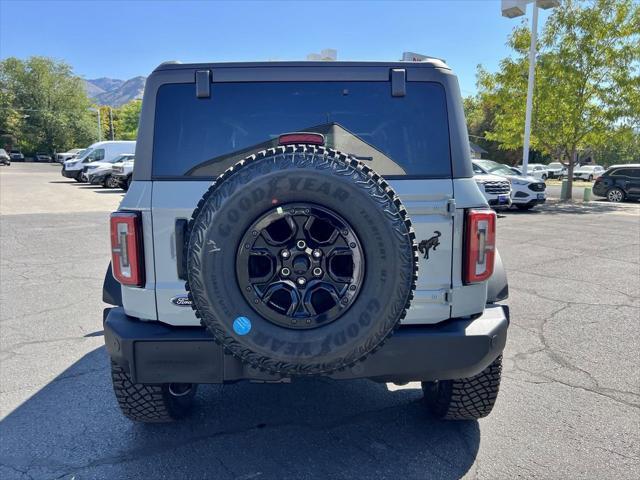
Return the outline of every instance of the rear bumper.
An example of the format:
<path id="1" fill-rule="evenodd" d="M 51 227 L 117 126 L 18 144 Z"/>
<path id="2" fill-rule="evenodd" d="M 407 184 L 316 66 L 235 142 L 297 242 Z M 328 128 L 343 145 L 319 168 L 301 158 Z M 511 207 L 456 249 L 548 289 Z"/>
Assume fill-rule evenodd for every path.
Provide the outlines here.
<path id="1" fill-rule="evenodd" d="M 501 305 L 488 305 L 483 314 L 475 319 L 452 319 L 437 325 L 412 326 L 402 327 L 377 351 L 353 367 L 327 376 L 337 379 L 369 378 L 377 381 L 400 382 L 439 380 L 470 377 L 485 369 L 504 349 L 509 321 L 509 308 Z M 126 315 L 120 306 L 104 310 L 104 337 L 107 350 L 114 361 L 129 371 L 133 381 L 137 383 L 224 383 L 242 380 L 279 381 L 281 377 L 260 371 L 225 353 L 206 329 L 198 327 L 175 327 L 157 322 L 145 322 Z"/>
<path id="2" fill-rule="evenodd" d="M 592 188 L 592 193 L 597 196 L 604 197 L 606 197 L 607 193 L 608 187 L 603 184 L 604 183 L 595 183 Z"/>

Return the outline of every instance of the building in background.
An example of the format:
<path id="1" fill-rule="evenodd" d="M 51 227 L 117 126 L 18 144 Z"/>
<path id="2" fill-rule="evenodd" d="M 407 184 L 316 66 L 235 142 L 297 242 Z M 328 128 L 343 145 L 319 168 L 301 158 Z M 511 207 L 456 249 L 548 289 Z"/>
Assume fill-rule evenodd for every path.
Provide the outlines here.
<path id="1" fill-rule="evenodd" d="M 309 61 L 337 61 L 337 50 L 333 49 L 324 49 L 319 53 L 311 53 L 307 55 L 306 59 Z"/>

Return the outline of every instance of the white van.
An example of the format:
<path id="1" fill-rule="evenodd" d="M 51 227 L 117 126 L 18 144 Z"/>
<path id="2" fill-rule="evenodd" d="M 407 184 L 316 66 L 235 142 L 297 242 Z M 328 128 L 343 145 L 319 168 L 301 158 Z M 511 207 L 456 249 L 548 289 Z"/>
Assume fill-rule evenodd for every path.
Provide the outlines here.
<path id="1" fill-rule="evenodd" d="M 61 174 L 65 177 L 74 179 L 79 182 L 83 180 L 83 172 L 87 164 L 98 161 L 108 162 L 113 159 L 123 154 L 133 154 L 135 151 L 136 141 L 104 141 L 95 143 L 90 146 L 79 156 L 65 161 L 62 168 Z"/>

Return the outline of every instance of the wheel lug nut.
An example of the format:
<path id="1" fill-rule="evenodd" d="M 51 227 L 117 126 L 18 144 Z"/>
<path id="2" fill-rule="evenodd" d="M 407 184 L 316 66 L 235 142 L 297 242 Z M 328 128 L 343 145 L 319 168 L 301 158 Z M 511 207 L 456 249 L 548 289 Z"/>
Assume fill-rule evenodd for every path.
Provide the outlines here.
<path id="1" fill-rule="evenodd" d="M 357 285 L 352 285 L 348 288 L 352 291 L 355 291 L 357 287 L 355 286 Z"/>
<path id="2" fill-rule="evenodd" d="M 290 257 L 291 254 L 290 253 L 288 250 L 285 249 L 281 251 L 281 256 L 286 259 Z"/>
<path id="3" fill-rule="evenodd" d="M 317 249 L 315 249 L 314 251 L 313 249 L 312 256 L 317 259 L 317 258 L 321 258 L 322 254 L 321 250 Z"/>
<path id="4" fill-rule="evenodd" d="M 349 246 L 352 248 L 356 248 L 356 246 L 355 242 L 351 242 Z"/>
<path id="5" fill-rule="evenodd" d="M 323 273 L 321 268 L 317 267 L 313 269 L 313 275 L 317 277 L 320 277 Z"/>
<path id="6" fill-rule="evenodd" d="M 289 274 L 291 273 L 289 268 L 285 267 L 281 269 L 281 275 L 286 277 L 287 276 L 291 275 Z"/>
<path id="7" fill-rule="evenodd" d="M 303 240 L 299 240 L 298 242 L 297 240 L 296 247 L 301 250 L 302 250 L 306 248 L 306 242 Z"/>
<path id="8" fill-rule="evenodd" d="M 299 277 L 297 280 L 298 285 L 303 286 L 306 284 L 306 279 L 303 277 Z"/>
<path id="9" fill-rule="evenodd" d="M 341 301 L 342 304 L 345 305 L 347 304 L 349 300 L 347 299 L 349 298 L 343 298 Z"/>

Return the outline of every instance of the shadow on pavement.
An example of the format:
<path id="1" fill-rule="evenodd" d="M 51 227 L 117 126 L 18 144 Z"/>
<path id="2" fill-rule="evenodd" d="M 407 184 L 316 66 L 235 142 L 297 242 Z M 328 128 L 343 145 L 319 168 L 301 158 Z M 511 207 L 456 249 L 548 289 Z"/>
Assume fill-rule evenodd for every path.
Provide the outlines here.
<path id="1" fill-rule="evenodd" d="M 288 384 L 242 384 L 200 387 L 193 416 L 180 423 L 154 425 L 134 424 L 123 417 L 117 408 L 111 387 L 104 347 L 87 354 L 8 415 L 0 424 L 0 474 L 4 478 L 234 478 L 377 478 L 458 478 L 464 475 L 474 462 L 479 448 L 480 431 L 478 422 L 439 422 L 427 416 L 418 389 L 387 390 L 386 385 L 365 381 L 340 382 L 323 379 L 307 379 Z"/>
<path id="2" fill-rule="evenodd" d="M 101 190 L 95 190 L 95 193 L 104 194 L 119 194 L 123 196 L 125 195 L 125 192 L 119 189 L 103 189 Z"/>
<path id="3" fill-rule="evenodd" d="M 54 184 L 80 184 L 74 180 L 61 180 L 59 181 L 50 181 L 47 183 Z"/>
<path id="4" fill-rule="evenodd" d="M 591 202 L 552 202 L 537 206 L 530 210 L 525 210 L 511 209 L 501 212 L 510 215 L 514 214 L 518 215 L 571 214 L 599 214 L 617 212 L 633 211 L 633 206 L 638 206 L 637 202 L 612 203 L 605 200 L 595 200 Z"/>

